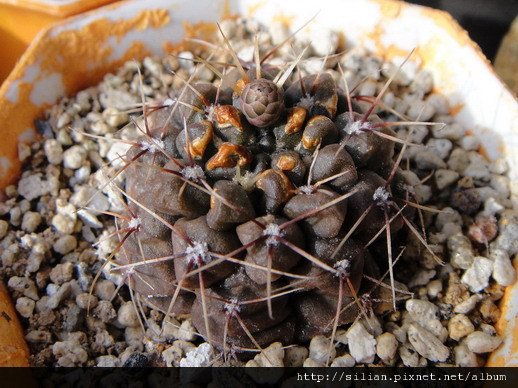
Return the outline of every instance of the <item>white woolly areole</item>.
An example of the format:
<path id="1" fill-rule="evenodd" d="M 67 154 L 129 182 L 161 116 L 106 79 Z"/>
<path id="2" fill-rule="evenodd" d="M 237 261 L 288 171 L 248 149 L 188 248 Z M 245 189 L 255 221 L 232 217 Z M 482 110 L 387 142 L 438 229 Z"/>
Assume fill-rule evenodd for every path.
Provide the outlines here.
<path id="1" fill-rule="evenodd" d="M 224 308 L 227 314 L 231 315 L 235 313 L 239 313 L 241 310 L 241 308 L 237 299 L 236 298 L 232 298 L 229 303 L 225 303 Z"/>
<path id="2" fill-rule="evenodd" d="M 306 109 L 309 110 L 314 106 L 315 102 L 315 98 L 308 93 L 306 93 L 306 95 L 302 97 L 297 105 Z"/>
<path id="3" fill-rule="evenodd" d="M 145 139 L 140 141 L 139 145 L 142 150 L 146 150 L 153 154 L 159 152 L 160 152 L 160 150 L 164 148 L 164 142 L 160 139 L 152 138 L 149 140 Z"/>
<path id="4" fill-rule="evenodd" d="M 389 202 L 391 196 L 389 192 L 383 187 L 378 187 L 375 191 L 373 195 L 373 200 L 382 204 L 385 204 Z"/>
<path id="5" fill-rule="evenodd" d="M 266 240 L 266 245 L 271 246 L 275 246 L 279 244 L 279 241 L 275 238 L 278 237 L 283 237 L 284 233 L 280 226 L 274 223 L 271 223 L 267 225 L 263 231 L 262 235 L 268 237 Z"/>
<path id="6" fill-rule="evenodd" d="M 211 104 L 211 105 L 205 108 L 204 111 L 207 119 L 211 121 L 213 120 L 214 116 L 214 114 L 216 106 L 215 104 Z"/>
<path id="7" fill-rule="evenodd" d="M 372 129 L 371 128 L 371 124 L 368 122 L 363 122 L 359 120 L 360 121 L 357 121 L 349 122 L 343 129 L 347 134 L 352 135 L 360 133 L 364 130 Z"/>
<path id="8" fill-rule="evenodd" d="M 132 229 L 137 229 L 139 228 L 141 224 L 141 220 L 139 218 L 135 217 L 133 217 L 128 223 L 128 227 Z"/>
<path id="9" fill-rule="evenodd" d="M 184 167 L 181 171 L 182 176 L 187 179 L 194 181 L 199 181 L 205 178 L 205 174 L 203 170 L 200 166 L 196 165 L 192 165 L 194 166 L 188 166 Z"/>
<path id="10" fill-rule="evenodd" d="M 163 106 L 168 107 L 172 106 L 175 102 L 176 101 L 170 98 L 168 98 L 164 100 L 162 104 Z"/>
<path id="11" fill-rule="evenodd" d="M 188 263 L 193 264 L 197 264 L 201 261 L 206 264 L 210 262 L 212 258 L 209 252 L 207 243 L 203 242 L 196 242 L 196 241 L 186 248 L 185 253 L 186 254 L 185 258 Z"/>
<path id="12" fill-rule="evenodd" d="M 351 266 L 351 262 L 348 260 L 346 258 L 335 263 L 334 267 L 337 271 L 338 272 L 337 275 L 348 275 Z"/>

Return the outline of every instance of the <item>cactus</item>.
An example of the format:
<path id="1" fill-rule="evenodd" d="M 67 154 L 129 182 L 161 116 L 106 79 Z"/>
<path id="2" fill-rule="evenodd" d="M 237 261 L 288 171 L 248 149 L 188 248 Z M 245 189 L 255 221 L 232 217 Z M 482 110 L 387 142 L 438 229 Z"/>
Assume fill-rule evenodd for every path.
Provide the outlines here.
<path id="1" fill-rule="evenodd" d="M 206 66 L 221 78 L 218 85 L 185 80 L 183 88 L 171 92 L 171 98 L 150 104 L 143 101 L 143 121 L 133 123 L 141 133 L 122 160 L 122 166 L 107 183 L 123 176 L 123 184 L 116 187 L 125 198 L 125 211 L 116 216 L 118 245 L 106 262 L 112 264 L 111 270 L 122 275 L 135 298 L 169 315 L 190 314 L 195 327 L 203 338 L 226 354 L 260 349 L 277 340 L 285 344 L 307 341 L 317 334 L 335 334 L 338 326 L 352 322 L 359 317 L 395 309 L 397 301 L 410 293 L 396 287 L 393 276 L 395 240 L 405 242 L 406 233 L 414 233 L 427 249 L 425 238 L 414 224 L 414 212 L 428 209 L 414 202 L 412 189 L 399 165 L 409 142 L 396 137 L 391 127 L 416 124 L 431 125 L 435 123 L 387 122 L 374 113 L 395 75 L 390 78 L 377 97 L 368 100 L 354 94 L 343 77 L 338 84 L 329 73 L 292 76 L 304 53 L 282 68 L 265 63 L 277 46 L 261 59 L 257 45 L 253 64 L 241 61 L 223 34 L 226 49 L 235 59 L 231 67 L 200 58 L 198 66 Z"/>

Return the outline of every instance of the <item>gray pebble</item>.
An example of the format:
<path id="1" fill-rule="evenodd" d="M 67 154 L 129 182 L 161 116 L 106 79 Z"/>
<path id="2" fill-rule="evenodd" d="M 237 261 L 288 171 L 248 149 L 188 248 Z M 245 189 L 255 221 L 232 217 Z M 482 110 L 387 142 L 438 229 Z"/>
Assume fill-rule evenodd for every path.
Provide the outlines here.
<path id="1" fill-rule="evenodd" d="M 425 170 L 432 170 L 440 168 L 445 168 L 446 164 L 440 157 L 431 151 L 425 150 L 426 151 L 421 151 L 416 154 L 415 159 L 416 166 L 420 169 Z"/>
<path id="2" fill-rule="evenodd" d="M 93 295 L 91 295 L 87 293 L 82 293 L 77 295 L 75 300 L 77 305 L 81 308 L 85 310 L 89 308 L 92 309 L 96 307 L 98 302 L 98 299 Z"/>
<path id="3" fill-rule="evenodd" d="M 117 315 L 117 323 L 123 327 L 139 327 L 139 321 L 137 313 L 134 306 L 132 302 L 126 302 L 120 306 Z"/>
<path id="4" fill-rule="evenodd" d="M 101 279 L 96 282 L 94 289 L 94 293 L 99 299 L 107 301 L 111 300 L 115 293 L 116 288 L 114 283 L 108 280 L 102 279 Z"/>
<path id="5" fill-rule="evenodd" d="M 368 363 L 373 362 L 376 352 L 376 340 L 364 327 L 361 323 L 357 322 L 347 331 L 347 336 L 350 354 L 358 363 Z"/>
<path id="6" fill-rule="evenodd" d="M 37 289 L 33 281 L 27 278 L 23 277 L 14 276 L 9 279 L 8 283 L 8 287 L 13 290 L 19 292 L 28 297 L 36 301 L 39 299 Z"/>
<path id="7" fill-rule="evenodd" d="M 52 282 L 58 285 L 60 285 L 71 280 L 73 276 L 73 271 L 74 267 L 72 263 L 68 262 L 56 265 L 51 271 L 49 276 Z"/>
<path id="8" fill-rule="evenodd" d="M 105 300 L 101 300 L 93 310 L 93 315 L 98 318 L 104 323 L 108 323 L 114 320 L 117 316 L 117 314 L 111 303 L 111 302 Z"/>
<path id="9" fill-rule="evenodd" d="M 438 169 L 435 173 L 435 179 L 438 190 L 442 190 L 456 182 L 459 179 L 460 175 L 456 171 L 445 169 Z"/>
<path id="10" fill-rule="evenodd" d="M 24 213 L 22 221 L 21 228 L 27 232 L 30 233 L 34 232 L 40 224 L 42 219 L 40 214 L 35 212 L 29 212 L 31 211 Z"/>
<path id="11" fill-rule="evenodd" d="M 381 360 L 388 364 L 394 359 L 398 346 L 398 342 L 394 334 L 390 333 L 384 333 L 376 338 L 376 353 Z"/>
<path id="12" fill-rule="evenodd" d="M 463 367 L 479 367 L 478 362 L 476 354 L 469 350 L 469 348 L 464 344 L 460 344 L 454 348 L 454 354 L 455 362 L 456 366 Z"/>
<path id="13" fill-rule="evenodd" d="M 7 234 L 9 226 L 7 221 L 1 220 L 0 221 L 0 240 L 4 238 Z"/>
<path id="14" fill-rule="evenodd" d="M 447 139 L 430 139 L 427 143 L 427 149 L 433 152 L 443 160 L 447 159 L 453 147 L 453 145 L 451 141 Z"/>

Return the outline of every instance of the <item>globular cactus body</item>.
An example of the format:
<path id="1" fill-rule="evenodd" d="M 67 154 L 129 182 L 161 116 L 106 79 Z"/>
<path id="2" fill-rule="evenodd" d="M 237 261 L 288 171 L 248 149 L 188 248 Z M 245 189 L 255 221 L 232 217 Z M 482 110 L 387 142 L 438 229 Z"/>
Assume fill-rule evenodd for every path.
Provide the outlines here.
<path id="1" fill-rule="evenodd" d="M 275 67 L 263 65 L 258 75 L 256 69 L 241 75 L 237 68 L 227 74 L 218 88 L 209 84 L 194 84 L 177 93 L 173 102 L 146 116 L 146 132 L 126 156 L 125 189 L 130 213 L 118 228 L 130 231 L 115 256 L 128 285 L 150 305 L 166 313 L 191 314 L 194 326 L 205 339 L 221 349 L 246 349 L 265 346 L 274 341 L 290 344 L 294 341 L 306 341 L 316 334 L 330 334 L 334 326 L 351 322 L 372 308 L 381 282 L 379 267 L 392 266 L 391 237 L 412 221 L 413 213 L 410 209 L 411 192 L 395 160 L 394 133 L 374 114 L 356 111 L 348 96 L 328 73 L 311 74 L 279 85 Z M 380 256 L 369 240 L 386 241 L 387 252 Z M 369 294 L 369 304 L 361 299 L 362 292 Z"/>

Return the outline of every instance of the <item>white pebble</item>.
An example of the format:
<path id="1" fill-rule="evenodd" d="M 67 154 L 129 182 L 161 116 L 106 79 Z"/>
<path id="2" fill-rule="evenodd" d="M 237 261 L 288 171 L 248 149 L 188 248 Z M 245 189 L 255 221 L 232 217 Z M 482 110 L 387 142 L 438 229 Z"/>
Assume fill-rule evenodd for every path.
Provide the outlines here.
<path id="1" fill-rule="evenodd" d="M 186 357 L 180 360 L 180 367 L 206 367 L 211 366 L 213 355 L 213 349 L 211 345 L 207 343 L 203 343 L 196 348 L 191 350 L 186 353 Z"/>
<path id="2" fill-rule="evenodd" d="M 398 346 L 398 342 L 394 334 L 386 332 L 377 337 L 376 340 L 377 344 L 376 349 L 376 353 L 384 362 L 388 364 L 393 360 L 397 350 Z"/>
<path id="3" fill-rule="evenodd" d="M 314 360 L 321 363 L 325 364 L 330 361 L 334 359 L 336 355 L 336 350 L 334 346 L 330 346 L 330 340 L 322 335 L 319 335 L 312 338 L 309 347 L 309 357 Z"/>
<path id="4" fill-rule="evenodd" d="M 458 314 L 453 316 L 448 323 L 448 329 L 450 338 L 451 338 L 457 341 L 473 332 L 474 330 L 474 326 L 470 320 L 466 315 L 462 314 Z"/>
<path id="5" fill-rule="evenodd" d="M 437 187 L 440 191 L 454 183 L 459 179 L 460 175 L 455 171 L 444 169 L 438 169 L 435 173 L 435 179 Z"/>
<path id="6" fill-rule="evenodd" d="M 466 270 L 461 279 L 462 283 L 467 284 L 472 292 L 478 292 L 482 290 L 489 285 L 489 279 L 493 271 L 493 262 L 485 257 L 478 256 L 475 257 L 471 266 Z"/>
<path id="7" fill-rule="evenodd" d="M 355 363 L 356 363 L 353 357 L 349 354 L 345 354 L 343 355 L 335 358 L 331 364 L 330 366 L 333 367 L 340 367 L 345 368 L 354 367 Z"/>
<path id="8" fill-rule="evenodd" d="M 21 297 L 16 300 L 16 309 L 21 316 L 25 318 L 29 318 L 32 316 L 34 309 L 35 305 L 35 301 L 29 298 L 25 297 Z"/>
<path id="9" fill-rule="evenodd" d="M 495 281 L 499 284 L 505 286 L 513 285 L 516 280 L 516 272 L 510 259 L 509 255 L 504 250 L 500 249 L 493 249 L 490 253 L 489 258 L 493 260 L 493 271 L 492 276 Z"/>
<path id="10" fill-rule="evenodd" d="M 454 307 L 454 312 L 457 313 L 463 314 L 467 314 L 473 310 L 478 302 L 482 299 L 482 295 L 476 294 L 470 297 L 464 301 L 458 304 Z"/>
<path id="11" fill-rule="evenodd" d="M 432 128 L 433 136 L 436 138 L 446 138 L 452 140 L 457 140 L 461 138 L 464 134 L 465 130 L 460 124 L 456 123 L 452 123 L 445 126 L 444 127 L 440 126 L 433 126 Z"/>
<path id="12" fill-rule="evenodd" d="M 449 155 L 453 147 L 453 145 L 451 141 L 447 139 L 430 139 L 427 143 L 427 149 L 428 149 L 433 152 L 442 159 L 446 159 Z"/>
<path id="13" fill-rule="evenodd" d="M 266 367 L 284 367 L 284 361 L 285 353 L 282 344 L 279 342 L 274 342 L 265 349 L 259 354 L 255 358 L 256 362 L 257 360 L 261 366 Z"/>
<path id="14" fill-rule="evenodd" d="M 52 282 L 57 285 L 60 285 L 71 280 L 73 276 L 73 271 L 74 267 L 72 263 L 68 262 L 64 262 L 66 263 L 56 265 L 51 271 L 49 275 Z"/>
<path id="15" fill-rule="evenodd" d="M 118 128 L 125 124 L 129 122 L 129 116 L 127 113 L 119 111 L 119 110 L 113 107 L 108 107 L 103 111 L 102 115 L 104 119 L 109 126 L 113 128 Z"/>
<path id="16" fill-rule="evenodd" d="M 35 212 L 28 212 L 23 215 L 23 217 L 21 227 L 25 232 L 31 233 L 35 231 L 36 229 L 40 224 L 42 219 L 40 214 Z"/>
<path id="17" fill-rule="evenodd" d="M 466 336 L 465 343 L 470 351 L 480 354 L 483 353 L 488 353 L 493 351 L 501 345 L 502 339 L 499 337 L 493 336 L 481 331 L 476 331 Z"/>
<path id="18" fill-rule="evenodd" d="M 320 362 L 312 359 L 313 358 L 308 358 L 304 361 L 303 366 L 305 368 L 318 368 L 325 367 L 325 363 Z"/>
<path id="19" fill-rule="evenodd" d="M 63 155 L 63 164 L 65 168 L 69 168 L 74 170 L 80 168 L 86 160 L 87 154 L 86 150 L 82 147 L 78 145 L 75 145 L 66 150 Z"/>
<path id="20" fill-rule="evenodd" d="M 465 344 L 460 344 L 454 348 L 454 354 L 455 362 L 456 366 L 463 367 L 478 367 L 478 363 L 476 354 L 469 350 Z"/>
<path id="21" fill-rule="evenodd" d="M 444 169 L 446 167 L 446 163 L 437 155 L 431 151 L 425 150 L 427 151 L 421 151 L 416 154 L 415 158 L 415 162 L 418 168 L 424 170 L 434 170 L 440 168 Z"/>
<path id="22" fill-rule="evenodd" d="M 312 49 L 317 56 L 324 57 L 335 53 L 338 45 L 339 36 L 337 32 L 333 30 L 328 28 L 324 28 L 320 27 L 312 30 L 310 36 Z"/>
<path id="23" fill-rule="evenodd" d="M 435 109 L 433 105 L 431 105 L 424 101 L 415 100 L 411 103 L 409 108 L 407 112 L 409 119 L 414 121 L 417 120 L 423 121 L 427 121 L 431 119 L 435 113 Z"/>
<path id="24" fill-rule="evenodd" d="M 64 255 L 74 250 L 77 246 L 77 240 L 74 236 L 70 235 L 66 235 L 61 237 L 53 244 L 53 247 L 54 251 L 63 255 Z"/>
<path id="25" fill-rule="evenodd" d="M 196 337 L 196 331 L 192 324 L 191 320 L 187 319 L 181 323 L 180 327 L 177 334 L 179 340 L 189 341 L 193 341 Z"/>
<path id="26" fill-rule="evenodd" d="M 376 352 L 376 341 L 374 337 L 367 331 L 361 323 L 357 322 L 348 330 L 347 335 L 350 353 L 353 358 L 359 363 L 369 363 L 373 362 Z"/>
<path id="27" fill-rule="evenodd" d="M 117 315 L 117 322 L 120 326 L 125 327 L 139 327 L 139 321 L 137 313 L 135 310 L 135 307 L 131 301 L 130 301 L 121 305 L 118 310 Z"/>
<path id="28" fill-rule="evenodd" d="M 57 140 L 53 139 L 47 139 L 44 144 L 44 151 L 48 161 L 50 164 L 57 165 L 61 164 L 63 157 L 63 151 L 62 146 Z"/>
<path id="29" fill-rule="evenodd" d="M 441 343 L 441 342 L 438 338 L 418 324 L 414 323 L 409 325 L 408 330 L 408 337 L 409 341 L 420 355 L 431 361 L 445 361 L 449 356 L 449 349 Z"/>
<path id="30" fill-rule="evenodd" d="M 34 174 L 22 178 L 18 183 L 18 192 L 21 196 L 30 201 L 41 196 L 45 195 L 57 190 L 59 187 L 59 183 L 56 178 L 50 178 L 47 180 L 43 180 L 41 174 Z"/>

